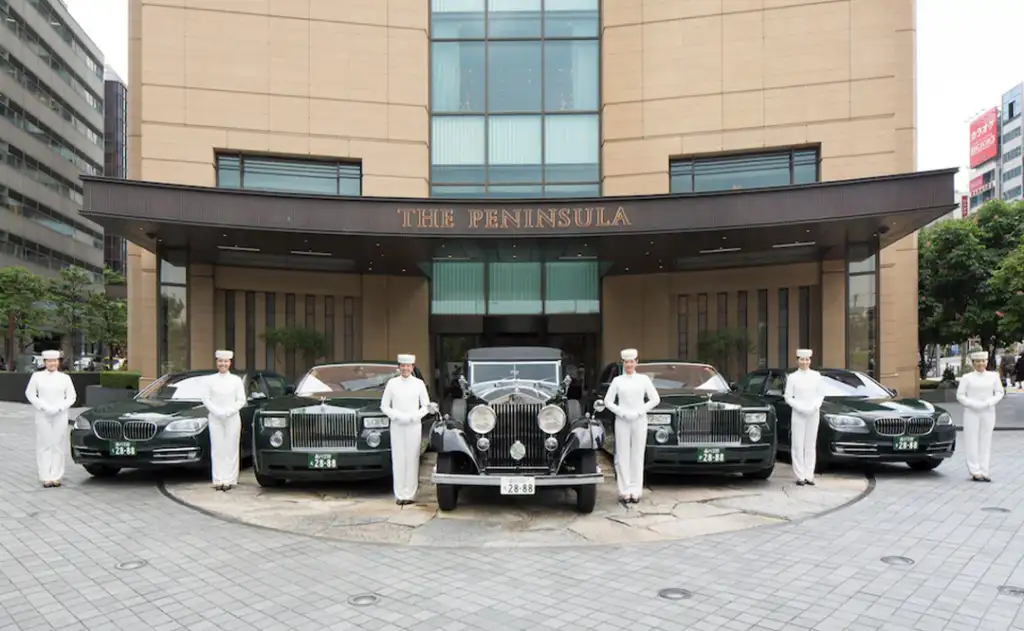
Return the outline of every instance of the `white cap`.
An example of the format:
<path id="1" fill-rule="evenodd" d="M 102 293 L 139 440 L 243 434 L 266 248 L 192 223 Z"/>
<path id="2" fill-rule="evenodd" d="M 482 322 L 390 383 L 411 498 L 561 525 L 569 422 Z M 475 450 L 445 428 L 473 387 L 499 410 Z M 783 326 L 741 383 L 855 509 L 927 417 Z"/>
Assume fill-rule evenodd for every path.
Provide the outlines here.
<path id="1" fill-rule="evenodd" d="M 637 349 L 630 348 L 621 350 L 620 356 L 623 361 L 630 360 L 636 360 L 638 356 L 638 352 Z"/>
<path id="2" fill-rule="evenodd" d="M 215 355 L 216 359 L 220 360 L 221 359 L 229 360 L 233 359 L 233 351 L 227 350 L 216 350 Z"/>
<path id="3" fill-rule="evenodd" d="M 415 355 L 409 354 L 399 354 L 396 361 L 400 364 L 415 364 L 416 359 Z"/>
<path id="4" fill-rule="evenodd" d="M 969 353 L 969 357 L 971 361 L 987 361 L 989 356 L 988 351 L 977 351 Z"/>
<path id="5" fill-rule="evenodd" d="M 60 351 L 56 350 L 44 350 L 41 354 L 42 360 L 60 359 L 60 355 L 61 355 Z"/>
<path id="6" fill-rule="evenodd" d="M 797 358 L 806 358 L 810 359 L 813 355 L 813 350 L 809 349 L 797 349 L 796 354 Z"/>

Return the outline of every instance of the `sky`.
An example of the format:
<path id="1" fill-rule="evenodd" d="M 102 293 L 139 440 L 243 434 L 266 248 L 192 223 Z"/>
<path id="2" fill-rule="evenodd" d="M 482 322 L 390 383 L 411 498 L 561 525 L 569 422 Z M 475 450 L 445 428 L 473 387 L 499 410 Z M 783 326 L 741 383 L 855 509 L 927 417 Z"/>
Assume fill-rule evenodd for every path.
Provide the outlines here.
<path id="1" fill-rule="evenodd" d="M 1024 27 L 1024 0 L 917 0 L 917 169 L 922 170 L 961 167 L 957 180 L 957 190 L 967 189 L 967 167 L 969 122 L 983 111 L 998 104 L 1003 93 L 1024 80 L 1024 55 L 1020 44 Z M 124 80 L 128 79 L 127 30 L 127 0 L 65 0 L 73 16 L 102 50 L 108 63 Z M 1005 30 L 999 25 L 1011 25 Z"/>

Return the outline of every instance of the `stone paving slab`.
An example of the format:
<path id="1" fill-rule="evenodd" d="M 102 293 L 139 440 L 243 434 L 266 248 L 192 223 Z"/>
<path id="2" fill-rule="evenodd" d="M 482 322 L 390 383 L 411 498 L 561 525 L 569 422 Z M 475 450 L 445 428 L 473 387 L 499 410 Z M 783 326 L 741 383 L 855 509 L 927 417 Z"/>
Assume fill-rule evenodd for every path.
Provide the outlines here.
<path id="1" fill-rule="evenodd" d="M 559 489 L 539 489 L 535 497 L 507 497 L 490 488 L 463 488 L 457 510 L 444 513 L 437 508 L 435 487 L 430 480 L 436 454 L 426 454 L 421 462 L 420 483 L 415 505 L 396 506 L 388 480 L 356 483 L 304 485 L 293 482 L 282 488 L 261 488 L 249 470 L 241 474 L 238 487 L 226 493 L 213 490 L 206 480 L 169 480 L 164 485 L 165 492 L 177 501 L 221 518 L 283 531 L 338 540 L 436 547 L 524 547 L 611 544 L 673 540 L 780 524 L 808 518 L 855 501 L 869 491 L 869 481 L 862 473 L 840 473 L 818 476 L 816 487 L 797 487 L 790 467 L 781 461 L 768 481 L 747 480 L 740 477 L 651 478 L 639 505 L 618 504 L 612 464 L 605 453 L 600 466 L 606 477 L 598 492 L 598 508 L 590 515 L 576 514 L 574 491 Z"/>

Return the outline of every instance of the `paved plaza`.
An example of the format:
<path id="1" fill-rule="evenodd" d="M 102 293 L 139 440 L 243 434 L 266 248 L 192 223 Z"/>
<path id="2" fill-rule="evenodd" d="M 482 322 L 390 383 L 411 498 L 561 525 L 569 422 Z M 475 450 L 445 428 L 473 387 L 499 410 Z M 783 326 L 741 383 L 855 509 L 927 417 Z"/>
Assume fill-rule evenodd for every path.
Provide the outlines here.
<path id="1" fill-rule="evenodd" d="M 0 630 L 235 630 L 525 630 L 544 629 L 748 631 L 863 630 L 1024 631 L 1024 589 L 1001 594 L 1000 586 L 1024 588 L 1024 466 L 1024 432 L 1004 432 L 994 444 L 993 484 L 971 483 L 960 455 L 931 473 L 914 473 L 902 465 L 871 470 L 872 487 L 856 501 L 823 514 L 717 534 L 603 545 L 591 541 L 538 546 L 489 545 L 479 540 L 438 544 L 359 542 L 271 530 L 211 516 L 168 498 L 155 475 L 127 473 L 110 480 L 92 480 L 80 467 L 69 465 L 64 488 L 43 490 L 35 476 L 32 423 L 26 406 L 0 405 Z M 173 475 L 164 480 L 166 492 L 203 486 L 195 476 Z M 248 491 L 243 487 L 223 497 L 222 513 Z M 788 474 L 780 463 L 777 485 L 785 488 Z M 834 480 L 856 480 L 856 472 L 837 472 Z M 741 486 L 736 479 L 707 486 Z M 693 482 L 679 484 L 695 493 Z"/>

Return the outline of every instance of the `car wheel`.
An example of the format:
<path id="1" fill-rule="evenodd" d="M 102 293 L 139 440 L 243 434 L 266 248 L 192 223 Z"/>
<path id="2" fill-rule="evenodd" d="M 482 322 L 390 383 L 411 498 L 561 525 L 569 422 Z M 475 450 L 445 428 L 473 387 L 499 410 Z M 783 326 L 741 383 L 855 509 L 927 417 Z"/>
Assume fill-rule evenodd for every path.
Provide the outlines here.
<path id="1" fill-rule="evenodd" d="M 255 473 L 255 479 L 260 486 L 266 488 L 280 487 L 285 484 L 285 480 L 264 475 L 259 473 Z"/>
<path id="2" fill-rule="evenodd" d="M 760 480 L 765 480 L 769 479 L 772 475 L 774 471 L 774 464 L 770 467 L 765 469 L 749 472 L 744 472 L 742 476 L 749 479 Z"/>
<path id="3" fill-rule="evenodd" d="M 576 486 L 576 507 L 578 513 L 585 514 L 589 514 L 593 512 L 596 506 L 597 484 L 588 484 Z M 587 451 L 580 454 L 580 459 L 577 471 L 578 474 L 597 474 L 597 455 L 596 451 Z"/>
<path id="4" fill-rule="evenodd" d="M 458 501 L 458 496 L 459 486 L 450 484 L 436 484 L 438 508 L 442 511 L 448 512 L 456 509 Z M 455 472 L 455 455 L 447 452 L 438 454 L 436 467 L 439 474 L 450 474 Z"/>
<path id="5" fill-rule="evenodd" d="M 907 464 L 912 470 L 919 471 L 931 471 L 937 468 L 942 463 L 942 459 L 928 458 L 930 459 L 924 460 L 908 461 Z"/>
<path id="6" fill-rule="evenodd" d="M 84 465 L 85 470 L 92 476 L 102 478 L 108 478 L 116 476 L 120 472 L 120 467 L 118 467 L 103 465 L 92 464 L 90 465 Z"/>

